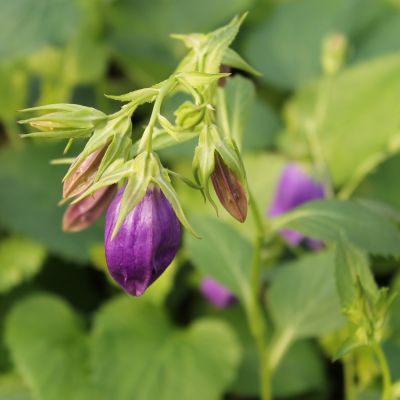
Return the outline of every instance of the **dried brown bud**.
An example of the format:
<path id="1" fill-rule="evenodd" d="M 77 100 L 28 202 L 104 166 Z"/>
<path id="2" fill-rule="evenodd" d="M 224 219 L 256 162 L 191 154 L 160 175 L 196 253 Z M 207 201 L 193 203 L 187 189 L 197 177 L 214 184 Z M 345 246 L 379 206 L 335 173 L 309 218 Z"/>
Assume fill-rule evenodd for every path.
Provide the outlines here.
<path id="1" fill-rule="evenodd" d="M 63 198 L 69 198 L 78 195 L 82 193 L 90 187 L 93 181 L 98 168 L 104 155 L 107 148 L 106 145 L 90 154 L 69 176 L 65 179 L 63 187 Z M 72 164 L 70 168 L 74 168 L 74 164 Z"/>
<path id="2" fill-rule="evenodd" d="M 223 207 L 235 218 L 239 221 L 242 222 L 246 221 L 248 204 L 246 194 L 241 183 L 233 171 L 229 169 L 217 152 L 215 155 L 215 169 L 211 176 L 211 179 L 216 193 Z"/>
<path id="3" fill-rule="evenodd" d="M 77 232 L 85 229 L 95 222 L 103 213 L 117 193 L 117 185 L 112 185 L 100 189 L 76 203 L 69 206 L 63 216 L 63 230 L 67 232 Z"/>

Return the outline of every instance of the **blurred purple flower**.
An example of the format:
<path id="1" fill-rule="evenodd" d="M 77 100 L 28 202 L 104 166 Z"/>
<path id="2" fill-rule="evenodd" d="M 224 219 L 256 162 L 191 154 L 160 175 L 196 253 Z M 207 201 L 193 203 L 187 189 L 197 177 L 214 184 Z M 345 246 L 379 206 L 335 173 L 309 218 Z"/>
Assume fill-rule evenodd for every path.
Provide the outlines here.
<path id="1" fill-rule="evenodd" d="M 231 291 L 221 284 L 213 279 L 206 276 L 202 281 L 200 285 L 200 290 L 204 297 L 211 303 L 217 307 L 221 309 L 225 308 L 233 304 L 237 300 L 235 296 Z"/>
<path id="2" fill-rule="evenodd" d="M 105 239 L 105 249 L 107 265 L 111 275 L 120 286 L 128 293 L 135 296 L 140 296 L 164 271 L 172 261 L 180 247 L 181 241 L 181 225 L 170 204 L 164 195 L 158 187 L 150 186 L 147 191 L 145 196 L 137 206 L 129 213 L 115 237 L 111 239 L 113 230 L 118 216 L 121 201 L 125 188 L 121 188 L 108 209 L 106 218 Z"/>
<path id="3" fill-rule="evenodd" d="M 325 197 L 325 191 L 322 184 L 318 183 L 305 173 L 301 167 L 294 163 L 289 163 L 284 169 L 279 180 L 275 194 L 275 197 L 268 211 L 269 216 L 274 217 L 285 213 L 299 206 L 304 203 L 314 200 L 320 199 Z M 297 246 L 304 240 L 311 249 L 316 250 L 322 247 L 323 243 L 317 240 L 305 237 L 302 233 L 293 230 L 285 229 L 280 232 L 283 238 L 292 246 Z"/>

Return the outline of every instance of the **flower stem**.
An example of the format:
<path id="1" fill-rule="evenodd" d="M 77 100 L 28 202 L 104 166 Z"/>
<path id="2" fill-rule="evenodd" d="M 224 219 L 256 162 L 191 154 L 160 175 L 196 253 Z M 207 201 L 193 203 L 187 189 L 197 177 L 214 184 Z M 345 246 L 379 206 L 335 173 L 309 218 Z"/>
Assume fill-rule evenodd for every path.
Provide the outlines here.
<path id="1" fill-rule="evenodd" d="M 379 343 L 374 343 L 372 347 L 375 354 L 380 365 L 382 375 L 383 383 L 383 390 L 381 398 L 383 400 L 391 400 L 392 398 L 391 394 L 392 390 L 392 382 L 390 369 L 385 355 L 381 346 Z"/>
<path id="2" fill-rule="evenodd" d="M 356 396 L 354 384 L 354 362 L 353 358 L 351 354 L 348 355 L 343 358 L 343 367 L 345 398 L 347 400 L 355 400 Z"/>
<path id="3" fill-rule="evenodd" d="M 256 227 L 256 233 L 254 243 L 251 276 L 252 300 L 250 304 L 250 309 L 248 313 L 250 328 L 255 339 L 259 355 L 260 363 L 261 396 L 262 400 L 271 400 L 271 379 L 269 365 L 269 352 L 266 335 L 266 326 L 259 301 L 259 297 L 261 289 L 261 252 L 264 239 L 264 222 L 253 195 L 249 189 L 249 203 Z"/>

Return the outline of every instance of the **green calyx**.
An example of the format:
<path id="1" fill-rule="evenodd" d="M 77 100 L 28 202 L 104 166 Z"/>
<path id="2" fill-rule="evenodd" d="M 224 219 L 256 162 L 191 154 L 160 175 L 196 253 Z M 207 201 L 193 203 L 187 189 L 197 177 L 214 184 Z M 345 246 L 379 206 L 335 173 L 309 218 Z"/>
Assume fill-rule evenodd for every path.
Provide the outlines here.
<path id="1" fill-rule="evenodd" d="M 32 108 L 22 111 L 42 114 L 20 121 L 38 130 L 23 137 L 68 139 L 64 154 L 68 151 L 73 141 L 78 138 L 88 138 L 83 150 L 73 160 L 64 178 L 64 199 L 75 197 L 75 203 L 105 187 L 116 184 L 126 184 L 113 234 L 117 233 L 126 217 L 143 198 L 150 184 L 157 185 L 171 204 L 182 224 L 196 236 L 184 213 L 176 192 L 171 184 L 170 175 L 177 176 L 174 172 L 163 167 L 156 150 L 199 137 L 193 160 L 193 170 L 196 183 L 182 176 L 178 177 L 195 190 L 200 190 L 210 202 L 214 204 L 208 189 L 208 184 L 215 167 L 216 153 L 241 182 L 247 182 L 240 154 L 232 138 L 216 125 L 216 92 L 219 80 L 229 77 L 229 73 L 221 72 L 221 63 L 256 74 L 258 73 L 230 47 L 245 17 L 244 15 L 234 18 L 225 26 L 207 34 L 195 33 L 187 35 L 172 35 L 182 41 L 190 51 L 170 77 L 152 86 L 120 95 L 106 95 L 106 97 L 125 103 L 116 113 L 107 115 L 93 108 L 70 104 L 57 104 Z M 152 112 L 140 138 L 135 143 L 132 139 L 132 117 L 136 109 L 146 103 L 153 103 Z M 178 92 L 186 93 L 191 97 L 178 106 L 174 112 L 174 121 L 170 121 L 163 113 L 164 100 Z"/>

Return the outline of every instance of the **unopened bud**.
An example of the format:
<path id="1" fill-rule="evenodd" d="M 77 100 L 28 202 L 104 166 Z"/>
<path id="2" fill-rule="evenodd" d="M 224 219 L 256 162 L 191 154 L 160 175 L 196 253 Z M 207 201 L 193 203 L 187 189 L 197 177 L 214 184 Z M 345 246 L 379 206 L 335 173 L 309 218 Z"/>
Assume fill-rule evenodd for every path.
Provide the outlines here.
<path id="1" fill-rule="evenodd" d="M 63 221 L 63 230 L 67 232 L 77 232 L 85 229 L 94 223 L 103 213 L 107 208 L 117 193 L 117 185 L 111 185 L 106 187 L 105 187 L 98 190 L 92 194 L 76 203 L 69 206 L 64 214 Z"/>
<path id="2" fill-rule="evenodd" d="M 345 60 L 347 49 L 347 37 L 340 33 L 334 33 L 329 35 L 325 38 L 323 42 L 322 59 L 322 63 L 323 69 L 326 75 L 331 76 L 335 75 L 339 71 L 343 64 Z"/>
<path id="3" fill-rule="evenodd" d="M 223 207 L 235 218 L 239 221 L 242 222 L 246 221 L 248 204 L 246 193 L 238 177 L 226 165 L 218 153 L 215 153 L 215 168 L 211 176 L 214 189 Z"/>
<path id="4" fill-rule="evenodd" d="M 69 176 L 65 179 L 63 187 L 63 199 L 75 196 L 80 194 L 87 190 L 93 182 L 94 178 L 107 148 L 107 145 L 90 154 Z M 74 164 L 73 163 L 69 169 L 75 169 Z"/>

